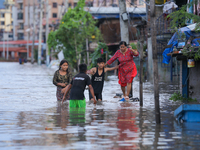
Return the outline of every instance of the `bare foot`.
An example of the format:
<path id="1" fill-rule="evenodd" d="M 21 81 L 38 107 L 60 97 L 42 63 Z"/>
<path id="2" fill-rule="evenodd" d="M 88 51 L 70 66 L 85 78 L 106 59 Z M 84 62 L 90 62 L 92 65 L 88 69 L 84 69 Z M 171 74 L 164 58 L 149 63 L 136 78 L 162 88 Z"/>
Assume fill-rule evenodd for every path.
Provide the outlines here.
<path id="1" fill-rule="evenodd" d="M 127 96 L 124 97 L 126 101 L 129 101 L 129 97 Z"/>

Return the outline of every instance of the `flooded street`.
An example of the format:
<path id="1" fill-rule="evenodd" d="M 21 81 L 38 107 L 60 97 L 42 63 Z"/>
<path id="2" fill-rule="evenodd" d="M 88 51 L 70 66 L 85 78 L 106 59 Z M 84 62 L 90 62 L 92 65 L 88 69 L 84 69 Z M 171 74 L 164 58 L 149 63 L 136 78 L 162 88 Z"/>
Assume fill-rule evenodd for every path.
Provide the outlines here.
<path id="1" fill-rule="evenodd" d="M 55 70 L 50 69 L 45 66 L 40 66 L 28 64 L 20 65 L 17 63 L 1 63 L 0 64 L 0 150 L 11 150 L 15 149 L 26 150 L 60 150 L 64 149 L 91 150 L 95 150 L 112 149 L 117 150 L 136 149 L 147 150 L 166 149 L 185 150 L 189 149 L 194 150 L 198 150 L 200 146 L 200 131 L 199 124 L 178 124 L 173 117 L 173 111 L 181 104 L 169 101 L 170 93 L 173 93 L 176 88 L 162 85 L 160 97 L 161 117 L 161 126 L 155 123 L 153 88 L 151 83 L 144 83 L 144 107 L 140 109 L 139 102 L 132 102 L 128 103 L 118 102 L 119 98 L 113 98 L 116 93 L 121 93 L 120 87 L 116 76 L 109 76 L 110 80 L 105 82 L 103 94 L 103 106 L 88 105 L 88 90 L 85 91 L 86 100 L 87 104 L 86 109 L 79 108 L 69 109 L 67 103 L 63 105 L 57 103 L 56 94 L 56 88 L 52 83 L 53 74 Z M 134 97 L 139 97 L 139 84 L 136 80 L 133 85 Z"/>

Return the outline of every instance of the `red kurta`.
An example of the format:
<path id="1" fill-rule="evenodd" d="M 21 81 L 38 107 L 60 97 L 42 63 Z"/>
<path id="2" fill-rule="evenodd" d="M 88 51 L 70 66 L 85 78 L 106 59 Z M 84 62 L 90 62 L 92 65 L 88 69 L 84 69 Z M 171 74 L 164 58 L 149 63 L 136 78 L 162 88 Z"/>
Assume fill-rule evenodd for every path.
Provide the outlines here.
<path id="1" fill-rule="evenodd" d="M 120 62 L 118 72 L 119 84 L 122 86 L 126 86 L 127 83 L 132 83 L 133 78 L 137 75 L 137 69 L 135 64 L 133 60 L 133 56 L 137 56 L 140 54 L 134 55 L 134 53 L 129 49 L 128 49 L 125 54 L 122 54 L 120 50 L 117 51 L 111 59 L 107 61 L 107 65 L 108 63 L 109 65 L 113 63 L 117 58 L 119 62 Z"/>

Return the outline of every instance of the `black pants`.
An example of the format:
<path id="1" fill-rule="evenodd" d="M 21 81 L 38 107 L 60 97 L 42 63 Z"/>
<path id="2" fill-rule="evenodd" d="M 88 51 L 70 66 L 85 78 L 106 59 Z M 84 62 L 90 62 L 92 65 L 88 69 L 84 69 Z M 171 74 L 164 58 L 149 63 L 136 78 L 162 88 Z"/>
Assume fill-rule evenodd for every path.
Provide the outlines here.
<path id="1" fill-rule="evenodd" d="M 102 93 L 94 93 L 95 96 L 97 101 L 99 100 L 97 99 L 101 99 L 102 101 Z M 93 98 L 89 90 L 89 99 L 91 100 Z"/>

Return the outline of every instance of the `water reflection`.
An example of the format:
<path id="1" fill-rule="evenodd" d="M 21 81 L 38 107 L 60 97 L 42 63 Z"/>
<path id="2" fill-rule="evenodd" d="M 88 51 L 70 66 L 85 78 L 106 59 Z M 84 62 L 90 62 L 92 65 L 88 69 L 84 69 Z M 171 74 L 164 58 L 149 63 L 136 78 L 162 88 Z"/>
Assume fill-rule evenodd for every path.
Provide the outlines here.
<path id="1" fill-rule="evenodd" d="M 20 65 L 17 63 L 0 63 L 0 70 L 5 70 L 0 76 L 1 85 L 0 90 L 0 149 L 43 149 L 54 150 L 67 149 L 94 150 L 111 149 L 115 150 L 134 149 L 148 150 L 163 149 L 174 149 L 178 150 L 187 149 L 199 149 L 200 143 L 200 132 L 199 123 L 190 123 L 178 124 L 174 119 L 173 112 L 180 104 L 168 101 L 169 95 L 163 92 L 166 91 L 164 83 L 160 94 L 161 118 L 161 125 L 156 125 L 155 120 L 154 102 L 152 90 L 152 85 L 149 83 L 144 83 L 144 107 L 140 108 L 138 102 L 132 103 L 119 103 L 116 99 L 112 98 L 115 93 L 120 90 L 116 79 L 105 83 L 105 88 L 104 95 L 106 95 L 106 101 L 104 101 L 104 106 L 95 106 L 87 105 L 85 109 L 69 109 L 68 104 L 61 105 L 60 102 L 56 103 L 55 88 L 52 84 L 52 76 L 47 75 L 45 71 L 49 70 L 42 67 L 27 65 Z M 136 87 L 139 87 L 139 83 L 135 81 L 134 85 L 135 97 L 138 92 Z M 14 88 L 9 86 L 14 84 Z"/>

